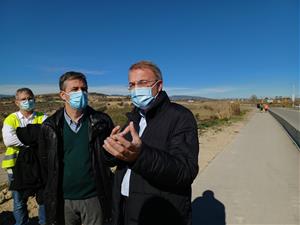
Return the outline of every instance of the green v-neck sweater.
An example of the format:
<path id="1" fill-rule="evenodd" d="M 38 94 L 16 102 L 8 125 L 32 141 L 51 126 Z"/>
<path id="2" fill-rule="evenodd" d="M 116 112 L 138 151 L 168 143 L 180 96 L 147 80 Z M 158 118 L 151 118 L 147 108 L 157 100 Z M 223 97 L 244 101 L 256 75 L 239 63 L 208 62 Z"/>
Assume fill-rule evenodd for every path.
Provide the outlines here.
<path id="1" fill-rule="evenodd" d="M 69 199 L 74 200 L 85 199 L 90 198 L 96 196 L 96 185 L 94 177 L 92 176 L 91 155 L 90 157 L 88 134 L 88 123 L 87 119 L 83 119 L 82 125 L 77 133 L 73 132 L 65 120 L 64 123 L 63 133 L 64 147 L 64 157 L 63 162 L 64 166 L 63 177 L 63 191 L 64 199 Z"/>

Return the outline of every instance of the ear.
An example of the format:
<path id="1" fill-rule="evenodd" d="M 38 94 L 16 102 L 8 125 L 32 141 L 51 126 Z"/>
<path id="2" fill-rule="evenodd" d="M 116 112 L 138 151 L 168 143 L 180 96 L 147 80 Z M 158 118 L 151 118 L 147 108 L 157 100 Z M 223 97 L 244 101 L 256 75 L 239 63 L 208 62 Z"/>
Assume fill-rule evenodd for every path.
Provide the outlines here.
<path id="1" fill-rule="evenodd" d="M 67 101 L 67 96 L 65 92 L 64 91 L 60 91 L 59 95 L 62 100 Z"/>
<path id="2" fill-rule="evenodd" d="M 158 92 L 162 91 L 163 85 L 163 81 L 161 79 L 158 84 Z"/>
<path id="3" fill-rule="evenodd" d="M 15 100 L 14 102 L 17 107 L 19 107 L 20 104 L 18 100 Z"/>

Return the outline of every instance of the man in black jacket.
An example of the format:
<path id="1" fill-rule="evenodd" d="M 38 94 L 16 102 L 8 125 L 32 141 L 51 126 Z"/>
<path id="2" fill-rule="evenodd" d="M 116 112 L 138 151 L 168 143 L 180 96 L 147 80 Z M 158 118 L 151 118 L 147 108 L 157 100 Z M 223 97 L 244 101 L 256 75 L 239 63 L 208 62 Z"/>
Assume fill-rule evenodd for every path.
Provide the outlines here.
<path id="1" fill-rule="evenodd" d="M 191 112 L 182 106 L 171 102 L 163 88 L 161 72 L 157 66 L 147 61 L 141 61 L 131 66 L 129 70 L 129 86 L 132 102 L 137 107 L 128 115 L 129 125 L 121 132 L 119 126 L 115 127 L 110 136 L 105 140 L 104 148 L 109 154 L 105 159 L 111 163 L 115 162 L 118 166 L 115 175 L 113 194 L 113 225 L 137 225 L 164 224 L 181 225 L 191 224 L 191 185 L 198 172 L 198 158 L 199 146 L 196 122 Z"/>
<path id="2" fill-rule="evenodd" d="M 103 142 L 107 136 L 109 136 L 113 128 L 113 124 L 109 116 L 103 113 L 95 111 L 87 105 L 88 101 L 87 90 L 88 88 L 86 78 L 82 73 L 76 72 L 67 72 L 60 77 L 60 96 L 65 102 L 64 108 L 60 109 L 56 112 L 43 123 L 41 130 L 41 138 L 39 147 L 42 169 L 42 175 L 45 181 L 44 200 L 46 212 L 47 225 L 58 224 L 75 225 L 79 224 L 90 225 L 100 225 L 111 218 L 111 194 L 112 174 L 109 168 L 103 162 L 103 158 L 102 154 L 105 152 L 102 148 Z"/>

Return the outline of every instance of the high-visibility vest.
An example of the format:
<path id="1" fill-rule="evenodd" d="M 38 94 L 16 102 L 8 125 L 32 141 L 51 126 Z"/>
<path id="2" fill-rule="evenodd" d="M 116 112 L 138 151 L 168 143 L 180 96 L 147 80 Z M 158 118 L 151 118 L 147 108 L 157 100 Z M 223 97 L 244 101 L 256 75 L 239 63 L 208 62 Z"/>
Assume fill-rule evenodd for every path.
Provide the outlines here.
<path id="1" fill-rule="evenodd" d="M 9 146 L 11 147 L 7 147 L 2 163 L 2 168 L 4 169 L 11 168 L 15 166 L 16 161 L 19 151 L 19 147 L 17 147 Z M 15 129 L 17 129 L 17 127 L 20 127 L 20 121 L 16 114 L 17 113 L 13 113 L 6 117 L 6 118 L 3 123 L 8 125 L 14 128 Z M 35 112 L 35 116 L 33 120 L 32 124 L 42 124 L 44 116 L 44 113 L 40 112 Z"/>

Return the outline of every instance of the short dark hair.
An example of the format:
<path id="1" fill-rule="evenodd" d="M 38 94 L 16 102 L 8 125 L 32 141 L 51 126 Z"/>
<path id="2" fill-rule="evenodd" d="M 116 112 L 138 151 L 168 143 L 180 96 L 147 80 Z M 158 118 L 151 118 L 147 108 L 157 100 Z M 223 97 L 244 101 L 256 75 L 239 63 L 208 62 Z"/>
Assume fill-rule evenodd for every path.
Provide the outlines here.
<path id="1" fill-rule="evenodd" d="M 23 92 L 24 92 L 30 95 L 30 97 L 34 98 L 34 95 L 31 89 L 24 87 L 23 88 L 17 89 L 15 96 L 16 100 L 17 99 L 19 94 Z"/>
<path id="2" fill-rule="evenodd" d="M 157 79 L 158 80 L 162 80 L 162 74 L 160 70 L 157 65 L 156 65 L 150 61 L 142 60 L 144 61 L 140 61 L 130 66 L 132 67 L 129 68 L 129 72 L 130 71 L 137 69 L 149 69 L 153 72 Z"/>
<path id="3" fill-rule="evenodd" d="M 65 81 L 70 80 L 76 80 L 76 79 L 80 80 L 84 82 L 86 86 L 88 86 L 87 83 L 86 77 L 83 73 L 71 71 L 65 73 L 60 77 L 59 82 L 59 86 L 60 90 L 64 90 L 65 88 Z"/>

